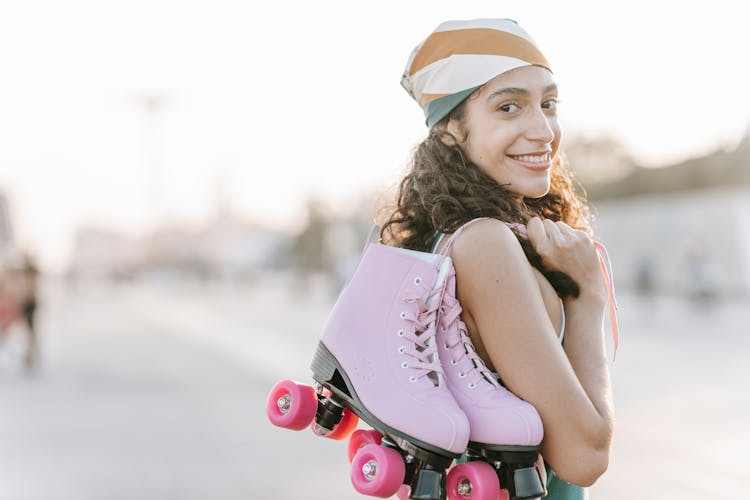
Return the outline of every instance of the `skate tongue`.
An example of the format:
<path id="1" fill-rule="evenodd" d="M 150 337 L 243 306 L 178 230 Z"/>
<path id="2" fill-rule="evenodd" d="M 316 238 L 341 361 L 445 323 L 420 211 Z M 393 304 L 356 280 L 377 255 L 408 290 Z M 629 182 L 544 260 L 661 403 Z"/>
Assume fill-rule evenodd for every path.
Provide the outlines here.
<path id="1" fill-rule="evenodd" d="M 436 371 L 431 371 L 425 376 L 432 381 L 434 386 L 437 387 L 441 386 L 443 381 L 443 373 Z M 431 363 L 437 363 L 437 349 L 436 349 L 431 355 L 427 356 Z M 434 336 L 427 340 L 429 346 L 435 346 L 436 341 Z"/>
<path id="2" fill-rule="evenodd" d="M 425 340 L 425 344 L 429 348 L 424 350 L 425 357 L 429 363 L 432 369 L 426 375 L 432 382 L 435 387 L 440 387 L 443 383 L 443 377 L 442 368 L 438 356 L 438 351 L 436 337 L 436 323 L 437 303 L 428 313 L 431 317 L 426 329 L 420 336 L 426 336 Z"/>

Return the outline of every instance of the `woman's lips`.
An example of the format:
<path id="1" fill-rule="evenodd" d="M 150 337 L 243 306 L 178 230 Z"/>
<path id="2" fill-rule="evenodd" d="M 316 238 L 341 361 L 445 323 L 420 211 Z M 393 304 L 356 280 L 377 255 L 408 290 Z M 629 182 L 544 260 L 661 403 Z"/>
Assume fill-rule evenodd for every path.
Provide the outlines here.
<path id="1" fill-rule="evenodd" d="M 549 169 L 551 166 L 550 154 L 546 154 L 543 161 L 537 161 L 531 162 L 520 159 L 525 156 L 535 156 L 533 155 L 521 155 L 517 156 L 505 155 L 509 158 L 515 162 L 528 169 L 536 171 L 544 171 Z"/>

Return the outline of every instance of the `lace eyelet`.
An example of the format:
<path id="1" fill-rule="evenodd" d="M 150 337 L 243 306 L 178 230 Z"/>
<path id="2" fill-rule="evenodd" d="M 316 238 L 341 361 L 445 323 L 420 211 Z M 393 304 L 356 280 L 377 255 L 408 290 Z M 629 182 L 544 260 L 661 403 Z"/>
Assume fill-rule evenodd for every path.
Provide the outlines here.
<path id="1" fill-rule="evenodd" d="M 441 313 L 444 313 L 445 311 L 445 307 L 441 305 L 439 310 L 440 310 Z"/>
<path id="2" fill-rule="evenodd" d="M 462 372 L 459 372 L 459 378 L 465 378 L 466 376 L 466 374 Z"/>
<path id="3" fill-rule="evenodd" d="M 408 368 L 408 363 L 404 361 L 403 363 L 402 361 L 401 367 L 405 369 Z"/>
<path id="4" fill-rule="evenodd" d="M 401 319 L 405 319 L 406 317 L 406 312 L 402 311 L 399 316 L 400 316 Z"/>
<path id="5" fill-rule="evenodd" d="M 456 360 L 452 360 L 450 361 L 451 365 L 455 366 L 457 365 L 457 361 Z"/>
<path id="6" fill-rule="evenodd" d="M 413 383 L 417 381 L 417 379 L 415 377 L 411 376 L 409 377 L 409 381 Z"/>
<path id="7" fill-rule="evenodd" d="M 444 343 L 444 349 L 449 350 L 450 348 L 450 346 L 446 343 Z"/>
<path id="8" fill-rule="evenodd" d="M 404 335 L 404 331 L 405 330 L 401 329 L 397 331 L 396 334 L 399 337 L 403 337 Z"/>
<path id="9" fill-rule="evenodd" d="M 398 353 L 403 354 L 405 352 L 405 348 L 404 346 L 400 346 L 398 349 Z"/>
<path id="10" fill-rule="evenodd" d="M 442 332 L 444 332 L 444 333 L 448 331 L 445 327 L 441 325 L 441 327 L 440 327 Z"/>
<path id="11" fill-rule="evenodd" d="M 476 388 L 476 384 L 474 383 L 470 383 L 469 385 L 468 383 L 468 388 L 471 389 L 472 389 Z"/>
<path id="12" fill-rule="evenodd" d="M 422 278 L 420 277 L 415 277 L 414 280 L 414 284 L 416 285 L 420 285 L 422 282 Z"/>

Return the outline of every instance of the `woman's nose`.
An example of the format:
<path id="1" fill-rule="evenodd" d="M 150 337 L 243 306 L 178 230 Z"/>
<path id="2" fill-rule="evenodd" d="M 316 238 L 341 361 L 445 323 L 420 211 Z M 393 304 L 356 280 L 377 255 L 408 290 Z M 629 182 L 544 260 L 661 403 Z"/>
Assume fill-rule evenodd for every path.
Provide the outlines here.
<path id="1" fill-rule="evenodd" d="M 549 117 L 545 114 L 543 110 L 539 109 L 532 112 L 532 116 L 528 119 L 530 120 L 527 130 L 527 134 L 528 139 L 541 142 L 548 143 L 552 142 L 554 140 L 555 134 L 550 122 Z"/>

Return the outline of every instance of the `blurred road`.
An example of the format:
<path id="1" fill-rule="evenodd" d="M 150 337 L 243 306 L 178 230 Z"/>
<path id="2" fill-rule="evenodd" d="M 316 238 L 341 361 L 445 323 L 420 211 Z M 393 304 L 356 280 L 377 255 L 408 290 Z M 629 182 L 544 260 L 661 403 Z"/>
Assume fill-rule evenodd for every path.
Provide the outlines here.
<path id="1" fill-rule="evenodd" d="M 265 418 L 265 394 L 278 378 L 294 378 L 309 383 L 308 363 L 333 297 L 300 290 L 290 294 L 280 287 L 247 288 L 180 286 L 85 287 L 72 290 L 50 285 L 45 288 L 39 319 L 42 344 L 42 369 L 34 376 L 23 374 L 18 357 L 18 331 L 0 345 L 0 500 L 197 500 L 272 499 L 331 500 L 360 498 L 349 484 L 345 444 L 321 439 L 306 431 L 297 433 L 272 427 Z M 746 482 L 750 475 L 750 402 L 747 398 L 750 375 L 750 305 L 744 302 L 705 307 L 666 297 L 649 301 L 620 296 L 621 345 L 613 371 L 618 421 L 610 469 L 590 491 L 592 500 L 746 498 Z"/>

